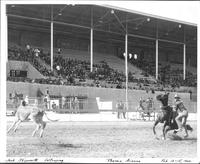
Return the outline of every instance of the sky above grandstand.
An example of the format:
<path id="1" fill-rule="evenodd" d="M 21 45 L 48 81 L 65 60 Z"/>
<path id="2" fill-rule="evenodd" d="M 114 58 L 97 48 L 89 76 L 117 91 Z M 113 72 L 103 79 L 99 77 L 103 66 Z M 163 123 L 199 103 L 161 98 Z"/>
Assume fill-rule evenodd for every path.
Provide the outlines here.
<path id="1" fill-rule="evenodd" d="M 200 8 L 200 1 L 104 1 L 104 4 L 107 4 L 113 6 L 130 10 L 137 11 L 145 13 L 168 18 L 182 21 L 191 23 L 198 24 L 199 20 L 200 20 L 200 16 L 199 12 Z"/>

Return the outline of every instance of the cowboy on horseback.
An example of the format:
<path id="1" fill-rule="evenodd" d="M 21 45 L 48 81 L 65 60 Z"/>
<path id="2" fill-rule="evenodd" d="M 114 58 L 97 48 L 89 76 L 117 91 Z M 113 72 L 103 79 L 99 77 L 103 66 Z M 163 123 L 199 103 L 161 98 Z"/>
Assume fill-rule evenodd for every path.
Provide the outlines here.
<path id="1" fill-rule="evenodd" d="M 185 130 L 185 134 L 186 133 L 184 137 L 187 137 L 188 136 L 187 127 L 186 129 L 186 124 L 188 116 L 188 112 L 183 103 L 183 102 L 180 97 L 176 94 L 174 97 L 175 101 L 175 105 L 173 110 L 177 112 L 178 112 L 178 116 L 176 116 L 175 120 L 178 126 L 178 129 L 175 129 L 174 133 L 175 131 L 175 133 L 181 131 L 183 126 Z"/>
<path id="2" fill-rule="evenodd" d="M 165 140 L 165 128 L 166 126 L 171 124 L 172 116 L 172 106 L 171 108 L 168 104 L 168 101 L 169 93 L 164 93 L 166 94 L 160 94 L 156 96 L 156 98 L 160 103 L 161 101 L 160 112 L 158 114 L 153 126 L 153 132 L 156 137 L 156 133 L 155 129 L 156 125 L 160 122 L 160 123 L 164 123 L 163 128 L 163 137 Z M 157 136 L 156 138 L 158 139 Z"/>
<path id="3" fill-rule="evenodd" d="M 162 112 L 163 113 L 160 113 L 164 115 L 161 117 L 160 116 L 160 121 L 162 124 L 165 120 L 166 121 L 169 123 L 171 122 L 172 115 L 170 107 L 168 104 L 168 99 L 169 93 L 165 93 L 164 95 L 159 95 L 156 97 L 158 101 L 162 102 L 161 103 L 160 108 Z"/>

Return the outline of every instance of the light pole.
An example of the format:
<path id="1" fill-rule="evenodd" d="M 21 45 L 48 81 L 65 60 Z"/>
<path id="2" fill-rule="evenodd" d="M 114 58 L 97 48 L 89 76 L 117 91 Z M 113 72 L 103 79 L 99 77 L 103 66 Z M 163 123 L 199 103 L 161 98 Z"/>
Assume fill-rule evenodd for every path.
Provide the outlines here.
<path id="1" fill-rule="evenodd" d="M 127 120 L 128 118 L 128 110 L 129 112 L 128 103 L 128 59 L 131 59 L 132 58 L 132 54 L 128 54 L 127 49 L 126 47 L 126 50 L 124 54 L 125 60 L 125 68 L 126 82 L 126 101 L 127 115 Z"/>

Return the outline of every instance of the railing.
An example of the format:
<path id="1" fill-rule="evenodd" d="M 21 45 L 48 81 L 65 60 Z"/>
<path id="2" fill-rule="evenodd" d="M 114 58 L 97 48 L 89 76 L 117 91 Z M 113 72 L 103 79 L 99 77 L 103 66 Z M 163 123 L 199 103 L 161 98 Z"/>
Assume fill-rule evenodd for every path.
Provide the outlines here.
<path id="1" fill-rule="evenodd" d="M 47 70 L 51 70 L 51 68 L 44 60 L 39 57 L 34 59 L 38 61 L 37 62 L 41 65 L 45 66 Z M 53 69 L 53 74 L 56 76 L 59 74 L 54 70 Z"/>

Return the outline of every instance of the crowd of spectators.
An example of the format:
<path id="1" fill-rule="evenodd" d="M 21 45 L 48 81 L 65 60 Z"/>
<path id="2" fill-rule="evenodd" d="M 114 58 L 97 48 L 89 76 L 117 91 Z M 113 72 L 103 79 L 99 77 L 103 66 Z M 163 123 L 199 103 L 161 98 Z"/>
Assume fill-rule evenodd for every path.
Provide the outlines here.
<path id="1" fill-rule="evenodd" d="M 188 71 L 186 73 L 186 78 L 187 79 L 183 80 L 183 70 L 178 68 L 176 69 L 171 69 L 170 65 L 165 65 L 167 66 L 162 66 L 160 70 L 160 78 L 162 82 L 166 85 L 166 84 L 170 85 L 169 84 L 173 87 L 188 86 L 192 87 L 196 87 L 197 85 L 197 76 Z"/>
<path id="2" fill-rule="evenodd" d="M 44 53 L 42 49 L 38 48 L 33 48 L 29 45 L 26 45 L 24 49 L 20 47 L 9 47 L 8 52 L 8 59 L 11 60 L 27 61 L 31 63 L 38 71 L 47 78 L 39 79 L 18 78 L 8 77 L 8 81 L 22 81 L 26 82 L 46 84 L 67 85 L 76 85 L 102 87 L 106 87 L 117 88 L 121 89 L 125 88 L 125 84 L 126 78 L 124 73 L 117 70 L 112 69 L 105 61 L 93 65 L 93 72 L 90 72 L 90 62 L 88 61 L 76 60 L 78 59 L 65 58 L 61 55 L 54 56 L 54 63 L 53 67 L 56 71 L 58 76 L 57 76 L 43 64 L 37 59 L 41 59 L 48 65 L 50 65 L 50 53 Z M 144 70 L 143 71 L 144 78 L 139 78 L 135 77 L 134 73 L 129 72 L 128 77 L 129 83 L 135 84 L 129 86 L 129 89 L 141 89 L 152 88 L 155 90 L 164 90 L 165 87 L 174 89 L 173 88 L 181 86 L 197 86 L 192 73 L 187 72 L 186 80 L 181 80 L 184 78 L 178 75 L 182 74 L 182 70 L 171 71 L 170 66 L 161 67 L 159 76 L 161 80 L 157 81 L 152 81 L 147 78 L 150 75 L 154 73 L 154 67 L 152 63 L 144 60 L 138 60 L 131 63 Z M 87 79 L 93 82 L 91 83 L 87 83 Z"/>
<path id="3" fill-rule="evenodd" d="M 186 78 L 187 79 L 183 80 L 183 70 L 181 69 L 172 69 L 170 65 L 162 65 L 160 62 L 159 65 L 159 80 L 161 84 L 166 85 L 171 85 L 172 88 L 177 87 L 183 86 L 196 87 L 197 85 L 197 76 L 194 74 L 188 71 L 186 73 Z M 138 60 L 130 60 L 130 63 L 139 68 L 144 71 L 143 72 L 142 74 L 146 77 L 149 77 L 149 75 L 154 76 L 155 74 L 155 61 L 148 61 L 144 59 L 140 59 Z"/>
<path id="4" fill-rule="evenodd" d="M 38 58 L 47 56 L 44 54 L 42 49 L 37 48 L 33 48 L 29 46 L 31 45 L 26 45 L 24 49 L 20 48 L 22 47 L 13 46 L 8 48 L 8 60 L 26 61 L 30 62 L 42 75 L 47 76 L 53 76 L 53 72 L 49 70 L 42 64 L 38 61 Z"/>

